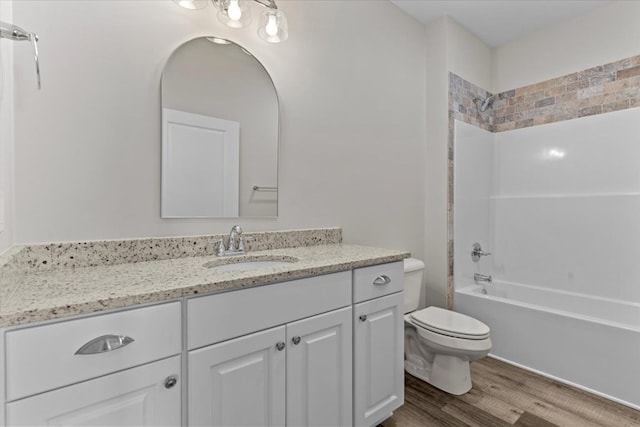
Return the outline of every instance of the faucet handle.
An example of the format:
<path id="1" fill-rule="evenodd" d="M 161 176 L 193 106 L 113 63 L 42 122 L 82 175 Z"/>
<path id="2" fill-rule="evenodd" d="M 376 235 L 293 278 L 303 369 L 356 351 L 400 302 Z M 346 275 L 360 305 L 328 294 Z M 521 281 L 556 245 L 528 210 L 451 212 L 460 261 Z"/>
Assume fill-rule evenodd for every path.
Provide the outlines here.
<path id="1" fill-rule="evenodd" d="M 492 253 L 483 251 L 481 245 L 477 242 L 472 245 L 472 249 L 471 256 L 473 262 L 478 262 L 482 256 L 488 256 Z"/>
<path id="2" fill-rule="evenodd" d="M 249 237 L 242 236 L 239 238 L 238 251 L 246 251 L 245 243 L 249 241 L 253 240 L 253 239 Z"/>
<path id="3" fill-rule="evenodd" d="M 208 243 L 217 245 L 217 255 L 220 256 L 224 255 L 224 254 L 226 250 L 223 239 L 212 239 L 208 241 Z"/>

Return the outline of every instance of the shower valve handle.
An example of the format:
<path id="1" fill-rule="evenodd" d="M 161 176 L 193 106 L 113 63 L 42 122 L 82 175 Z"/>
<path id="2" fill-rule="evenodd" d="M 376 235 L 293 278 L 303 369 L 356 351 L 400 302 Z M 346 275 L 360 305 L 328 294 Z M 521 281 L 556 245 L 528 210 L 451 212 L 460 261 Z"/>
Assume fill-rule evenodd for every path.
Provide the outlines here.
<path id="1" fill-rule="evenodd" d="M 476 242 L 476 243 L 473 244 L 472 248 L 471 257 L 473 262 L 478 262 L 482 256 L 487 256 L 492 254 L 489 252 L 484 252 L 480 244 Z"/>

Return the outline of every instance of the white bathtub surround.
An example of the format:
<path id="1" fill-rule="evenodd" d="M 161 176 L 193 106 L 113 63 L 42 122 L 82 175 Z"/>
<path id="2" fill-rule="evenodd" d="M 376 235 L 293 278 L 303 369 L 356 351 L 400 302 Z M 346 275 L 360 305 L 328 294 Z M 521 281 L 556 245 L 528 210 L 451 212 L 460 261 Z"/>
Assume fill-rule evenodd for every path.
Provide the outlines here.
<path id="1" fill-rule="evenodd" d="M 492 354 L 519 365 L 530 368 L 640 409 L 640 389 L 637 384 L 640 373 L 637 363 L 640 358 L 640 271 L 640 228 L 637 221 L 640 213 L 640 107 L 488 135 L 485 131 L 463 124 L 455 124 L 461 139 L 456 139 L 455 200 L 455 309 L 480 319 L 491 327 L 494 344 Z M 473 264 L 469 255 L 473 241 L 479 241 L 492 255 Z M 494 283 L 474 286 L 472 276 L 474 272 L 491 275 Z M 491 164 L 488 174 L 484 163 L 473 159 L 484 160 Z M 488 226 L 478 219 L 489 218 Z M 471 285 L 477 291 L 471 292 L 466 287 Z M 477 293 L 484 288 L 488 295 Z"/>
<path id="2" fill-rule="evenodd" d="M 447 201 L 453 208 L 447 210 L 448 242 L 448 260 L 449 264 L 447 294 L 447 304 L 450 309 L 453 303 L 454 269 L 453 237 L 454 233 L 454 211 L 459 211 L 455 206 L 454 196 L 454 155 L 457 126 L 456 121 L 464 122 L 495 133 L 559 122 L 618 111 L 638 108 L 640 104 L 640 55 L 635 55 L 524 86 L 512 88 L 507 87 L 498 93 L 493 94 L 485 89 L 449 71 L 448 97 L 449 101 L 448 164 L 449 184 Z M 492 107 L 483 112 L 477 106 L 478 102 L 490 96 L 495 96 Z M 551 147 L 546 155 L 558 159 L 564 154 Z M 633 15 L 636 11 L 630 10 L 617 19 L 610 22 L 619 21 L 628 15 Z M 456 154 L 455 168 L 459 169 L 458 159 Z M 456 184 L 456 193 L 464 187 Z M 552 52 L 545 48 L 545 53 Z"/>
<path id="3" fill-rule="evenodd" d="M 462 277 L 471 282 L 474 274 L 491 274 L 491 260 L 486 257 L 481 258 L 478 263 L 471 262 L 472 245 L 477 242 L 487 251 L 492 252 L 490 195 L 492 194 L 492 181 L 494 165 L 493 145 L 494 135 L 490 132 L 460 121 L 455 121 L 456 144 L 455 159 L 455 208 L 453 212 L 455 246 L 454 251 L 454 275 L 456 279 Z"/>
<path id="4" fill-rule="evenodd" d="M 495 135 L 495 171 L 491 204 L 493 211 L 493 273 L 502 280 L 627 301 L 640 302 L 640 287 L 636 286 L 640 278 L 640 228 L 638 224 L 640 213 L 640 107 L 623 111 L 503 133 Z"/>

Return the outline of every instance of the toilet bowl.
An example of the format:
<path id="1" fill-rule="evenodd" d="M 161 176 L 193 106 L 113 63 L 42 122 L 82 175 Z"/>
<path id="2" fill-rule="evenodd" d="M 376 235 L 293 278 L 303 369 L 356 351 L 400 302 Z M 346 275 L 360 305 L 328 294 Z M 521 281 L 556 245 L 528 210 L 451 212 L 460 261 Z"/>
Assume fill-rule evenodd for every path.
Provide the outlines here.
<path id="1" fill-rule="evenodd" d="M 462 395 L 472 388 L 469 362 L 484 358 L 491 350 L 490 330 L 488 326 L 472 317 L 433 306 L 417 311 L 424 265 L 420 260 L 410 258 L 405 260 L 405 370 L 410 374 L 446 392 L 456 395 Z"/>

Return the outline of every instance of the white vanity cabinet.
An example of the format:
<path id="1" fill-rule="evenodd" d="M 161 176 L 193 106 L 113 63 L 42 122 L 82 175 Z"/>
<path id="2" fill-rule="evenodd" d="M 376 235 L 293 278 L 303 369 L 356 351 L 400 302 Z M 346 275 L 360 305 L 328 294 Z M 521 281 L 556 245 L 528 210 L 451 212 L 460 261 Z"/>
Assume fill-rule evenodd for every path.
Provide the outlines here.
<path id="1" fill-rule="evenodd" d="M 397 262 L 354 270 L 353 280 L 354 292 L 354 308 L 353 312 L 354 332 L 354 426 L 370 426 L 378 424 L 404 403 L 404 305 L 403 262 Z"/>
<path id="2" fill-rule="evenodd" d="M 7 403 L 5 408 L 6 426 L 26 425 L 179 425 L 181 418 L 181 302 L 158 305 L 9 331 L 5 332 L 6 396 Z"/>
<path id="3" fill-rule="evenodd" d="M 7 404 L 7 426 L 16 426 L 175 426 L 180 425 L 181 409 L 180 384 L 171 382 L 178 379 L 181 367 L 179 355 L 174 357 L 62 388 Z"/>
<path id="4" fill-rule="evenodd" d="M 107 313 L 0 330 L 0 425 L 67 425 L 142 426 L 146 425 L 237 426 L 374 426 L 403 404 L 403 269 L 402 261 L 260 286 L 255 286 Z"/>
<path id="5" fill-rule="evenodd" d="M 350 276 L 349 271 L 245 290 L 240 292 L 214 295 L 190 300 L 187 308 L 189 347 L 196 347 L 207 339 L 223 341 L 189 351 L 188 357 L 189 383 L 188 390 L 188 425 L 229 426 L 350 426 L 352 422 L 352 317 Z M 235 323 L 230 329 L 240 336 L 233 338 L 226 326 Z M 212 328 L 216 324 L 224 324 L 226 328 Z"/>
<path id="6" fill-rule="evenodd" d="M 285 341 L 285 327 L 281 326 L 189 352 L 188 360 L 189 373 L 188 386 L 188 424 L 196 426 L 276 426 L 285 424 L 286 352 L 277 350 L 276 345 Z"/>

